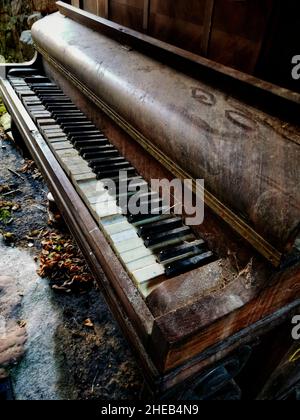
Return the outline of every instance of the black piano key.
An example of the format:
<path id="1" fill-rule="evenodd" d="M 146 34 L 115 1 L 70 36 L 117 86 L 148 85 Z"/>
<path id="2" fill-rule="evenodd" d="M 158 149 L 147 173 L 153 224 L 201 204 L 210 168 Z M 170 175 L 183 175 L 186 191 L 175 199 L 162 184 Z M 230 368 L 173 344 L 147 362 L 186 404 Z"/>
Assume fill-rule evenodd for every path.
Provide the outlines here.
<path id="1" fill-rule="evenodd" d="M 45 104 L 52 104 L 53 102 L 66 103 L 71 103 L 71 102 L 68 98 L 63 95 L 56 95 L 58 94 L 51 96 L 46 96 L 37 94 L 38 98 Z"/>
<path id="2" fill-rule="evenodd" d="M 76 140 L 77 139 L 82 139 L 80 140 L 86 139 L 91 136 L 95 135 L 96 136 L 100 136 L 99 131 L 100 130 L 96 130 L 94 131 L 77 131 L 69 133 L 68 134 L 68 138 L 73 144 Z"/>
<path id="3" fill-rule="evenodd" d="M 79 118 L 84 118 L 84 120 L 83 122 L 79 121 L 75 121 L 75 118 L 77 118 L 72 116 L 70 117 L 65 117 L 67 118 L 71 118 L 71 120 L 67 120 L 64 122 L 62 122 L 62 126 L 63 125 L 66 127 L 64 128 L 79 129 L 82 127 L 85 128 L 83 127 L 94 128 L 92 129 L 96 130 L 96 128 L 94 124 L 86 117 L 81 117 Z"/>
<path id="4" fill-rule="evenodd" d="M 100 159 L 100 162 L 94 163 L 89 162 L 89 166 L 95 170 L 99 170 L 99 171 L 103 168 L 107 167 L 108 166 L 120 167 L 121 168 L 127 166 L 131 166 L 130 162 L 129 162 L 124 158 L 121 156 L 119 157 L 111 158 L 107 159 L 103 158 L 104 159 Z"/>
<path id="5" fill-rule="evenodd" d="M 74 116 L 58 116 L 55 118 L 57 122 L 58 122 L 63 125 L 63 124 L 74 123 L 83 123 L 85 124 L 90 121 L 87 117 L 83 116 L 76 116 L 72 115 Z"/>
<path id="6" fill-rule="evenodd" d="M 51 113 L 54 119 L 59 120 L 57 119 L 66 118 L 78 118 L 82 117 L 85 118 L 85 116 L 83 114 L 76 111 L 72 113 L 71 112 L 67 113 L 63 112 L 64 113 Z"/>
<path id="7" fill-rule="evenodd" d="M 100 172 L 97 172 L 97 179 L 100 180 L 118 178 L 120 175 L 120 169 L 112 169 L 110 170 L 104 170 Z M 123 170 L 126 171 L 128 175 L 132 175 L 136 174 L 136 172 L 135 168 L 131 167 L 127 168 Z"/>
<path id="8" fill-rule="evenodd" d="M 111 158 L 108 158 L 96 159 L 96 162 L 92 160 L 90 161 L 88 165 L 92 168 L 95 167 L 95 170 L 98 166 L 100 168 L 103 166 L 109 165 L 117 163 L 127 162 L 125 158 L 121 156 L 117 157 Z M 76 142 L 75 144 L 77 144 Z"/>
<path id="9" fill-rule="evenodd" d="M 86 155 L 90 155 L 92 156 L 97 153 L 109 150 L 117 150 L 110 144 L 105 144 L 107 145 L 102 145 L 94 147 L 90 146 L 86 147 L 83 147 L 79 149 L 80 155 L 84 157 Z"/>
<path id="10" fill-rule="evenodd" d="M 76 148 L 79 150 L 85 147 L 93 147 L 109 145 L 110 143 L 105 139 L 97 139 L 93 140 L 85 140 L 77 141 L 73 142 L 75 148 Z"/>
<path id="11" fill-rule="evenodd" d="M 176 276 L 200 267 L 209 263 L 213 261 L 214 257 L 213 252 L 209 251 L 193 257 L 192 257 L 182 260 L 166 265 L 165 269 L 165 273 L 167 277 L 171 277 Z"/>
<path id="12" fill-rule="evenodd" d="M 183 223 L 181 218 L 171 217 L 171 218 L 163 220 L 156 222 L 150 223 L 144 226 L 142 226 L 138 228 L 138 232 L 139 236 L 143 237 L 148 236 L 156 232 L 164 232 L 167 230 L 172 230 L 180 227 L 184 224 Z"/>
<path id="13" fill-rule="evenodd" d="M 56 97 L 61 97 L 61 96 L 65 97 L 69 99 L 61 90 L 55 89 L 54 88 L 48 89 L 37 89 L 33 87 L 32 89 L 35 93 L 37 96 L 47 98 L 47 97 L 51 99 L 51 98 Z"/>
<path id="14" fill-rule="evenodd" d="M 36 81 L 27 83 L 29 84 L 33 87 L 31 88 L 46 88 L 44 89 L 53 88 L 57 88 L 59 87 L 55 84 L 49 81 L 50 82 L 39 82 L 37 78 Z M 25 80 L 26 82 L 26 79 Z"/>
<path id="15" fill-rule="evenodd" d="M 127 191 L 128 191 L 130 185 L 130 191 L 136 192 L 138 190 L 139 186 L 145 185 L 146 183 L 141 176 L 137 175 L 123 177 L 122 178 L 117 180 L 116 183 L 116 187 L 118 195 L 123 194 Z"/>
<path id="16" fill-rule="evenodd" d="M 91 168 L 95 167 L 96 169 L 99 165 L 101 167 L 102 164 L 107 161 L 112 163 L 117 162 L 121 160 L 125 160 L 125 158 L 119 155 L 119 156 L 109 158 L 108 160 L 107 157 L 107 156 L 96 158 L 89 159 L 89 163 L 88 164 Z"/>
<path id="17" fill-rule="evenodd" d="M 59 92 L 63 93 L 63 91 L 56 86 L 43 86 L 31 85 L 31 89 L 38 93 L 42 92 L 43 93 L 55 92 Z"/>
<path id="18" fill-rule="evenodd" d="M 142 185 L 146 183 L 141 176 L 137 175 L 135 176 L 130 176 L 122 177 L 116 185 L 117 188 L 119 189 L 123 187 L 124 189 L 128 188 L 129 185 L 133 186 L 137 186 Z"/>
<path id="19" fill-rule="evenodd" d="M 110 172 L 123 171 L 130 170 L 132 169 L 132 165 L 129 162 L 125 161 L 124 162 L 118 163 L 107 163 L 106 165 L 102 165 L 101 168 L 95 168 L 95 173 L 97 170 L 97 174 L 102 174 L 103 172 L 107 172 L 112 171 Z"/>
<path id="20" fill-rule="evenodd" d="M 184 226 L 179 228 L 165 232 L 159 233 L 151 234 L 145 238 L 144 242 L 146 247 L 151 247 L 165 243 L 174 239 L 178 239 L 182 237 L 185 237 L 193 233 L 190 228 L 191 227 Z"/>
<path id="21" fill-rule="evenodd" d="M 44 76 L 38 76 L 36 77 L 25 77 L 24 80 L 27 84 L 39 85 L 56 86 L 50 80 L 50 79 Z"/>
<path id="22" fill-rule="evenodd" d="M 152 209 L 151 213 L 145 214 L 143 214 L 139 213 L 135 215 L 131 214 L 127 217 L 129 222 L 137 225 L 141 223 L 145 224 L 146 222 L 152 220 L 153 219 L 157 220 L 157 216 L 161 216 L 168 217 L 170 216 L 170 211 L 169 207 L 165 206 L 158 206 L 157 208 L 153 209 Z"/>
<path id="23" fill-rule="evenodd" d="M 69 122 L 71 121 L 64 123 L 65 122 L 60 122 L 61 127 L 66 131 L 71 130 L 84 128 L 85 129 L 92 130 L 96 130 L 96 128 L 92 123 L 90 120 L 86 119 L 82 121 L 77 121 Z"/>
<path id="24" fill-rule="evenodd" d="M 49 106 L 50 105 L 65 105 L 69 104 L 72 105 L 72 101 L 70 99 L 66 98 L 47 98 L 45 99 L 41 98 L 41 101 L 45 104 Z"/>
<path id="25" fill-rule="evenodd" d="M 70 100 L 64 93 L 59 91 L 53 90 L 46 93 L 42 93 L 38 91 L 34 90 L 36 91 L 34 91 L 39 98 L 44 98 L 42 99 L 47 100 L 48 97 L 50 101 L 51 100 L 57 98 L 61 99 L 64 98 Z"/>
<path id="26" fill-rule="evenodd" d="M 160 205 L 163 205 L 163 199 L 159 197 L 160 196 L 154 198 L 150 196 L 148 197 L 150 198 L 145 197 L 144 199 L 139 200 L 140 205 L 145 209 L 145 208 L 149 209 L 150 212 L 152 208 L 156 208 Z"/>
<path id="27" fill-rule="evenodd" d="M 62 111 L 66 112 L 75 111 L 73 110 L 79 111 L 79 109 L 75 106 L 77 105 L 70 104 L 64 105 L 52 104 L 50 105 L 46 105 L 46 109 L 50 111 L 51 112 Z"/>
<path id="28" fill-rule="evenodd" d="M 205 241 L 203 240 L 199 240 L 192 242 L 188 243 L 184 243 L 181 245 L 174 247 L 169 247 L 165 249 L 160 251 L 157 257 L 158 261 L 162 263 L 180 256 L 190 254 L 194 254 L 196 255 L 202 252 L 203 252 L 203 248 L 205 245 Z"/>
<path id="29" fill-rule="evenodd" d="M 92 134 L 97 134 L 99 133 L 97 129 L 96 128 L 88 127 L 82 126 L 84 127 L 72 128 L 73 129 L 68 128 L 64 128 L 64 132 L 67 134 L 70 139 L 74 136 L 78 134 L 80 134 L 83 138 L 85 135 Z"/>
<path id="30" fill-rule="evenodd" d="M 64 127 L 64 131 L 69 132 L 74 132 L 75 134 L 79 132 L 84 132 L 95 131 L 97 130 L 95 126 L 92 124 L 90 123 L 86 123 L 88 124 L 77 124 L 79 125 L 73 124 L 65 124 Z"/>
<path id="31" fill-rule="evenodd" d="M 83 141 L 98 140 L 107 140 L 107 138 L 99 131 L 98 130 L 96 134 L 86 134 L 84 137 L 76 135 L 72 136 L 72 138 L 70 139 L 72 143 L 74 143 L 78 141 Z"/>
<path id="32" fill-rule="evenodd" d="M 45 108 L 51 112 L 56 109 L 67 110 L 74 110 L 74 109 L 78 110 L 78 109 L 74 104 L 70 103 L 64 103 L 66 104 L 58 103 L 53 103 L 49 104 L 44 104 Z"/>
<path id="33" fill-rule="evenodd" d="M 118 151 L 119 150 L 113 149 L 109 150 L 106 150 L 102 152 L 92 153 L 88 154 L 87 152 L 84 157 L 85 160 L 89 161 L 89 162 L 99 158 L 103 159 L 104 158 L 115 157 L 119 157 L 120 155 Z"/>

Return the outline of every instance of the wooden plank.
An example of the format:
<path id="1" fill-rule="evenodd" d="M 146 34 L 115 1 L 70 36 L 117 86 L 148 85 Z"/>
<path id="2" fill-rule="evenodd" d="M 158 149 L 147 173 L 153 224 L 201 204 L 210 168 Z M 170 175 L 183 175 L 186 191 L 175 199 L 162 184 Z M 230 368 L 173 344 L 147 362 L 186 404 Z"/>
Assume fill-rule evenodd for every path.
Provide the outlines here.
<path id="1" fill-rule="evenodd" d="M 165 0 L 162 2 L 158 0 L 151 0 L 149 22 L 149 34 L 154 37 L 198 54 L 201 54 L 201 44 L 203 35 L 204 19 L 204 13 L 206 2 L 206 0 L 195 0 L 183 1 Z"/>
<path id="2" fill-rule="evenodd" d="M 83 0 L 83 9 L 87 11 L 96 15 L 98 14 L 98 0 Z"/>
<path id="3" fill-rule="evenodd" d="M 267 26 L 274 2 L 270 0 L 261 1 L 257 0 L 249 1 L 231 1 L 215 0 L 214 14 L 213 18 L 211 36 L 209 51 L 209 58 L 220 63 L 233 67 L 246 72 L 252 74 L 255 68 Z"/>
<path id="4" fill-rule="evenodd" d="M 110 15 L 110 0 L 104 0 L 104 17 L 107 19 L 109 19 Z"/>
<path id="5" fill-rule="evenodd" d="M 144 0 L 143 20 L 143 28 L 144 32 L 148 33 L 149 27 L 150 9 L 150 0 Z"/>
<path id="6" fill-rule="evenodd" d="M 109 4 L 110 8 L 110 14 L 109 18 L 113 21 L 125 26 L 143 32 L 144 6 L 144 0 L 110 0 Z"/>
<path id="7" fill-rule="evenodd" d="M 210 40 L 211 36 L 212 24 L 214 8 L 215 4 L 215 0 L 206 0 L 205 9 L 203 31 L 203 35 L 201 43 L 201 53 L 206 57 L 208 54 Z"/>

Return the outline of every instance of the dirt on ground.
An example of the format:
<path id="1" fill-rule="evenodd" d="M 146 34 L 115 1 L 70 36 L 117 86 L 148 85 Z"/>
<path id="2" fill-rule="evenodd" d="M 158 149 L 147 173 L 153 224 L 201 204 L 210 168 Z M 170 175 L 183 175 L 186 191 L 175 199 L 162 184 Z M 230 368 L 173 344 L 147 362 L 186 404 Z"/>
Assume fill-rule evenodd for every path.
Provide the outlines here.
<path id="1" fill-rule="evenodd" d="M 49 288 L 52 288 L 52 299 L 62 310 L 63 318 L 55 333 L 55 357 L 60 369 L 60 385 L 67 399 L 97 400 L 136 399 L 141 391 L 142 381 L 138 368 L 129 348 L 111 314 L 96 284 L 88 272 L 88 268 L 83 268 L 82 255 L 72 240 L 64 223 L 60 223 L 59 229 L 56 225 L 49 226 L 47 186 L 34 164 L 12 141 L 8 139 L 0 128 L 0 230 L 7 247 L 15 247 L 30 250 L 37 260 L 41 254 L 44 258 L 43 262 L 49 263 L 52 257 L 47 250 L 47 242 L 53 236 L 68 243 L 72 248 L 72 258 L 77 258 L 81 265 L 80 273 L 86 275 L 91 287 L 83 288 L 64 287 L 66 282 L 74 279 L 67 269 L 61 277 L 58 271 L 51 279 L 51 272 L 45 271 L 44 275 L 50 275 Z M 59 244 L 55 251 L 61 257 L 54 257 L 60 261 L 63 250 Z"/>

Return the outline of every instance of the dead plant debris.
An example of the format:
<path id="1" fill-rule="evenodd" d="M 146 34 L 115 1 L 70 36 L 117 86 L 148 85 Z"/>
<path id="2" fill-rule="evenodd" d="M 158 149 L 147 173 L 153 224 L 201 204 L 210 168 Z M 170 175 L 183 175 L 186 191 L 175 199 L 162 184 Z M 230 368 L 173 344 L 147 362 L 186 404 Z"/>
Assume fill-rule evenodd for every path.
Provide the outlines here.
<path id="1" fill-rule="evenodd" d="M 77 246 L 69 234 L 64 235 L 54 232 L 48 232 L 43 235 L 42 244 L 42 251 L 40 257 L 40 267 L 38 274 L 43 278 L 47 278 L 50 280 L 53 290 L 62 293 L 82 293 L 90 290 L 93 285 L 93 278 L 83 257 Z"/>
<path id="2" fill-rule="evenodd" d="M 17 172 L 24 174 L 29 173 L 35 180 L 40 179 L 42 179 L 42 175 L 38 169 L 34 161 L 29 159 L 25 159 L 25 161 L 21 168 L 20 169 L 19 168 Z"/>
<path id="3" fill-rule="evenodd" d="M 7 225 L 12 223 L 13 219 L 13 213 L 19 210 L 21 206 L 18 204 L 10 201 L 2 200 L 0 198 L 0 223 L 4 225 Z"/>

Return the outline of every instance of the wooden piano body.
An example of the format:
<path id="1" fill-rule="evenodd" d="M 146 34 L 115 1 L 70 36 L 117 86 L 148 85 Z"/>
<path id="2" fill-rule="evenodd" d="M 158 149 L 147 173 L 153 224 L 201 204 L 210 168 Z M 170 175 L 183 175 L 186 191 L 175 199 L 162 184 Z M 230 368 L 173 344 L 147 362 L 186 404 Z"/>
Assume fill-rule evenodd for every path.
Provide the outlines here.
<path id="1" fill-rule="evenodd" d="M 141 363 L 147 384 L 154 394 L 163 396 L 179 390 L 192 388 L 196 378 L 221 366 L 228 371 L 227 383 L 238 372 L 249 356 L 248 347 L 280 326 L 290 322 L 300 305 L 299 225 L 300 207 L 300 133 L 295 122 L 298 118 L 300 95 L 246 76 L 94 16 L 58 1 L 60 11 L 36 23 L 33 28 L 33 36 L 39 57 L 30 67 L 45 73 L 102 132 L 148 183 L 153 179 L 205 179 L 205 219 L 203 224 L 192 228 L 195 235 L 205 240 L 215 256 L 214 261 L 184 273 L 168 278 L 163 275 L 147 283 L 146 288 L 138 288 L 124 263 L 120 260 L 78 189 L 42 134 L 38 120 L 33 121 L 8 80 L 1 79 L 1 94 L 16 125 L 44 175 L 65 219 L 101 285 L 108 302 Z M 14 67 L 12 75 L 21 75 L 26 66 Z M 236 359 L 232 367 L 232 353 Z"/>

